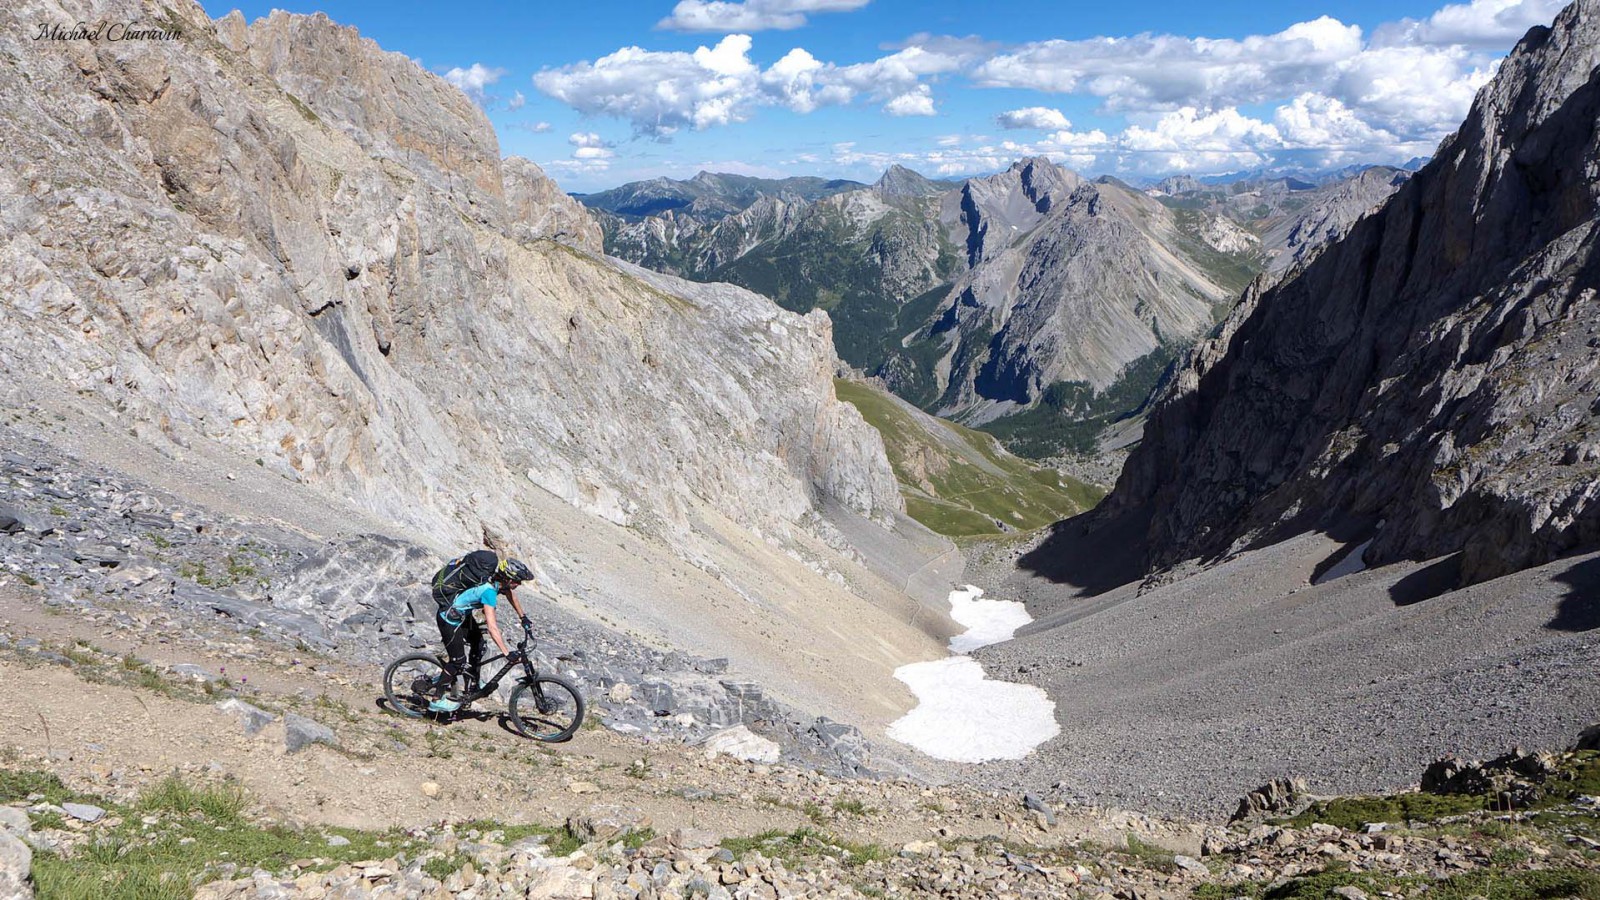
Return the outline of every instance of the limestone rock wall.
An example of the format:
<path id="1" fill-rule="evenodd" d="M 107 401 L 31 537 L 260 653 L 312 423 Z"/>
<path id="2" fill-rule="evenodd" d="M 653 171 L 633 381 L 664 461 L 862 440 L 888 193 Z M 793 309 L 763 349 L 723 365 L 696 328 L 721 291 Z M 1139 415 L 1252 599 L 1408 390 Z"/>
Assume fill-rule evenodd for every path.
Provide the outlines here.
<path id="1" fill-rule="evenodd" d="M 833 352 L 825 316 L 795 317 L 753 293 L 651 275 L 541 238 L 554 236 L 593 250 L 595 233 L 551 198 L 560 194 L 530 163 L 502 163 L 483 113 L 441 79 L 320 16 L 273 15 L 248 26 L 235 16 L 212 23 L 196 3 L 27 1 L 0 11 L 0 144 L 0 369 L 35 371 L 121 409 L 133 427 L 177 441 L 215 440 L 289 477 L 327 488 L 441 540 L 530 527 L 517 498 L 546 490 L 613 521 L 680 532 L 698 505 L 772 536 L 812 521 L 823 500 L 883 519 L 901 505 L 878 435 L 832 393 Z M 36 44 L 29 23 L 99 18 L 160 23 L 170 17 L 184 32 L 175 42 Z"/>

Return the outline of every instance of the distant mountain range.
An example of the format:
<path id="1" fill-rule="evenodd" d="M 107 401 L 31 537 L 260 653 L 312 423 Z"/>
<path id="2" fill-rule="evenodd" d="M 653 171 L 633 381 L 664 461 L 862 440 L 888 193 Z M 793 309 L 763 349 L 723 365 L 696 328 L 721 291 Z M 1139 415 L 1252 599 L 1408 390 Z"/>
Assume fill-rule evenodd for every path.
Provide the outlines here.
<path id="1" fill-rule="evenodd" d="M 954 181 L 933 179 L 894 165 L 874 184 L 800 177 L 777 180 L 702 172 L 689 180 L 658 178 L 579 197 L 602 221 L 606 252 L 656 270 L 700 281 L 726 281 L 758 291 L 793 311 L 827 310 L 833 320 L 835 347 L 843 359 L 921 408 L 996 433 L 1016 452 L 1038 457 L 1091 449 L 1101 428 L 1141 407 L 1170 362 L 1218 321 L 1253 277 L 1264 272 L 1275 276 L 1306 260 L 1404 181 L 1407 172 L 1387 167 L 1344 173 L 1265 173 L 1223 181 L 1177 176 L 1143 191 L 1111 177 L 1091 181 L 1046 159 L 1022 159 L 1003 173 Z"/>
<path id="2" fill-rule="evenodd" d="M 866 187 L 862 183 L 848 180 L 801 177 L 770 179 L 741 175 L 701 172 L 687 180 L 660 178 L 626 184 L 603 192 L 572 195 L 590 208 L 633 219 L 675 211 L 710 217 L 720 217 L 742 211 L 763 198 L 810 201 L 845 191 Z"/>

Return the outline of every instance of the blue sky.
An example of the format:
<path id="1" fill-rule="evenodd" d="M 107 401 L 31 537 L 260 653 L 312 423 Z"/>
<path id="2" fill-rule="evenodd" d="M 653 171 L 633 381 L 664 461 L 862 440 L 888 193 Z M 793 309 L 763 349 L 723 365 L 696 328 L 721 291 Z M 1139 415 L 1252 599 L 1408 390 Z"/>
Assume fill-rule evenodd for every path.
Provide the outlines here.
<path id="1" fill-rule="evenodd" d="M 1012 0 L 913 3 L 908 0 L 651 0 L 527 3 L 282 0 L 261 3 L 203 0 L 213 17 L 238 7 L 251 21 L 275 8 L 327 14 L 454 82 L 488 111 L 505 153 L 533 158 L 569 191 L 590 191 L 657 175 L 687 177 L 702 169 L 767 175 L 810 174 L 871 180 L 893 162 L 939 177 L 993 171 L 1024 155 L 1045 155 L 1090 175 L 1210 174 L 1272 165 L 1333 166 L 1361 162 L 1397 162 L 1425 154 L 1459 122 L 1474 92 L 1529 25 L 1548 24 L 1562 4 L 1553 0 L 1475 0 L 1454 4 L 1408 0 L 1328 0 L 1304 4 L 1212 2 L 1073 3 Z"/>

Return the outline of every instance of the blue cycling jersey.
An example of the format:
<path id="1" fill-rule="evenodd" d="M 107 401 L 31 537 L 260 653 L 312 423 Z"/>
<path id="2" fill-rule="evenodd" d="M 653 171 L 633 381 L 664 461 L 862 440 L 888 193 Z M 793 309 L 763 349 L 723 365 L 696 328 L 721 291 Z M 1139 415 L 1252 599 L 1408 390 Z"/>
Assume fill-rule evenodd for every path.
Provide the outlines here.
<path id="1" fill-rule="evenodd" d="M 458 594 L 449 606 L 439 614 L 451 625 L 459 625 L 470 615 L 478 609 L 485 607 L 498 607 L 498 589 L 492 582 L 468 589 Z"/>

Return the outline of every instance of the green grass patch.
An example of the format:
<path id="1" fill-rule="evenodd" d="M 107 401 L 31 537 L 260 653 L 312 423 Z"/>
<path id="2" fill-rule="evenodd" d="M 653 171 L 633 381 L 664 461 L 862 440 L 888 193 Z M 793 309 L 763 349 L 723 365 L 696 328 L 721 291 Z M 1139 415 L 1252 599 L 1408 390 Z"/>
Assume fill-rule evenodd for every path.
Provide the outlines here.
<path id="1" fill-rule="evenodd" d="M 1559 898 L 1582 898 L 1586 900 L 1600 900 L 1600 872 L 1574 869 L 1546 869 L 1542 870 L 1480 871 L 1455 875 L 1435 885 L 1429 892 L 1430 900 L 1468 900 L 1474 896 L 1491 900 L 1555 900 Z"/>
<path id="2" fill-rule="evenodd" d="M 646 827 L 631 831 L 622 837 L 622 843 L 628 850 L 637 850 L 645 844 L 656 837 L 656 833 L 653 829 Z"/>
<path id="3" fill-rule="evenodd" d="M 1095 452 L 1098 437 L 1105 428 L 1140 411 L 1182 348 L 1175 345 L 1164 346 L 1129 364 L 1117 381 L 1098 393 L 1086 382 L 1059 382 L 1049 386 L 1037 405 L 1027 410 L 986 423 L 980 429 L 996 436 L 1012 452 L 1022 457 L 1037 458 L 1056 456 L 1064 452 L 1086 454 Z"/>
<path id="4" fill-rule="evenodd" d="M 1089 509 L 1103 496 L 1098 489 L 1010 454 L 991 436 L 945 420 L 922 416 L 896 399 L 868 385 L 840 379 L 834 383 L 838 397 L 854 405 L 883 438 L 888 456 L 906 501 L 908 514 L 934 531 L 956 538 L 992 537 L 1009 531 L 1028 532 Z"/>
<path id="5" fill-rule="evenodd" d="M 192 896 L 195 885 L 211 878 L 210 868 L 225 862 L 281 873 L 297 860 L 318 859 L 320 870 L 363 859 L 416 855 L 427 848 L 400 832 L 373 832 L 350 829 L 302 830 L 252 823 L 243 816 L 249 802 L 242 790 L 231 784 L 197 784 L 172 776 L 150 787 L 129 807 L 97 800 L 120 824 L 93 828 L 90 839 L 69 853 L 38 853 L 34 860 L 35 891 L 39 900 L 104 900 L 109 897 L 136 900 L 179 900 Z M 64 800 L 72 796 L 53 775 L 25 772 L 0 772 L 0 790 L 36 792 Z M 335 848 L 326 842 L 332 833 L 345 837 L 350 843 Z M 146 830 L 141 817 L 158 815 L 160 824 Z"/>
<path id="6" fill-rule="evenodd" d="M 465 853 L 456 853 L 434 857 L 424 862 L 421 869 L 429 876 L 442 882 L 451 875 L 465 867 L 471 860 Z"/>
<path id="7" fill-rule="evenodd" d="M 770 830 L 753 836 L 726 839 L 720 844 L 737 858 L 751 851 L 761 852 L 765 857 L 782 859 L 787 865 L 822 856 L 830 856 L 852 867 L 866 863 L 888 859 L 892 854 L 887 848 L 877 844 L 861 844 L 841 839 L 811 828 L 802 828 L 794 831 Z"/>
<path id="8" fill-rule="evenodd" d="M 216 822 L 225 824 L 239 821 L 248 801 L 242 789 L 237 784 L 193 784 L 175 775 L 170 775 L 142 793 L 136 808 L 141 813 L 172 813 L 184 815 L 198 813 Z"/>
<path id="9" fill-rule="evenodd" d="M 855 799 L 839 799 L 832 802 L 831 806 L 834 812 L 859 816 L 866 816 L 875 813 L 877 809 L 865 805 L 862 801 Z"/>
<path id="10" fill-rule="evenodd" d="M 37 794 L 42 796 L 45 802 L 58 805 L 76 799 L 80 796 L 66 787 L 57 776 L 50 772 L 0 770 L 0 803 L 10 803 L 27 800 L 31 796 Z"/>
<path id="11" fill-rule="evenodd" d="M 1579 751 L 1567 755 L 1560 763 L 1560 776 L 1543 784 L 1545 796 L 1536 804 L 1534 808 L 1544 808 L 1569 802 L 1579 795 L 1600 796 L 1600 751 Z"/>
<path id="12" fill-rule="evenodd" d="M 546 850 L 551 856 L 564 856 L 580 848 L 583 841 L 564 827 L 533 824 L 506 824 L 488 820 L 472 820 L 456 827 L 457 834 L 475 830 L 483 834 L 495 831 L 502 833 L 501 841 L 508 845 L 529 837 L 539 836 L 544 837 Z"/>
<path id="13" fill-rule="evenodd" d="M 1561 898 L 1600 900 L 1600 872 L 1568 868 L 1528 870 L 1486 869 L 1454 875 L 1437 881 L 1416 876 L 1396 876 L 1375 872 L 1353 872 L 1340 866 L 1302 876 L 1273 887 L 1261 883 L 1225 884 L 1209 883 L 1197 886 L 1191 895 L 1198 900 L 1227 900 L 1234 897 L 1244 897 L 1253 900 L 1326 900 L 1335 888 L 1353 885 L 1374 898 L 1384 894 L 1412 896 L 1421 890 L 1429 900 L 1557 900 Z"/>
<path id="14" fill-rule="evenodd" d="M 1407 793 L 1380 797 L 1350 797 L 1318 802 L 1299 814 L 1280 823 L 1302 828 L 1318 822 L 1353 831 L 1359 830 L 1368 823 L 1380 822 L 1401 823 L 1413 821 L 1432 821 L 1444 817 L 1484 810 L 1484 798 L 1473 796 Z"/>
<path id="15" fill-rule="evenodd" d="M 1130 833 L 1126 837 L 1126 846 L 1119 851 L 1132 858 L 1144 867 L 1169 874 L 1176 871 L 1175 852 L 1144 841 Z"/>

